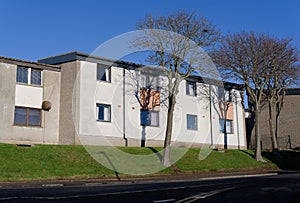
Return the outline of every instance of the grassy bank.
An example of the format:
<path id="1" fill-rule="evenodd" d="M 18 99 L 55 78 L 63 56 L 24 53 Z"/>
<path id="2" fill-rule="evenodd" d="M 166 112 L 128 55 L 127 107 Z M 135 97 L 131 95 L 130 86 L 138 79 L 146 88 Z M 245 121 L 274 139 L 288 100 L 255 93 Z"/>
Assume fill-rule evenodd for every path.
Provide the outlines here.
<path id="1" fill-rule="evenodd" d="M 86 151 L 82 146 L 39 145 L 32 147 L 18 147 L 14 145 L 0 144 L 0 180 L 33 179 L 71 178 L 107 177 L 114 176 L 114 172 L 104 167 L 95 161 Z M 189 149 L 187 153 L 176 163 L 174 167 L 164 170 L 163 173 L 172 173 L 174 169 L 178 171 L 214 171 L 234 169 L 250 169 L 272 167 L 276 167 L 276 162 L 284 165 L 288 164 L 282 162 L 281 158 L 277 158 L 275 159 L 273 155 L 267 154 L 268 160 L 272 160 L 275 162 L 273 163 L 269 161 L 267 164 L 263 164 L 256 161 L 252 158 L 253 152 L 248 150 L 246 151 L 228 150 L 224 153 L 214 151 L 203 161 L 198 160 L 199 149 Z M 126 148 L 122 147 L 119 149 L 131 154 L 149 154 L 156 150 L 160 150 L 160 148 Z"/>

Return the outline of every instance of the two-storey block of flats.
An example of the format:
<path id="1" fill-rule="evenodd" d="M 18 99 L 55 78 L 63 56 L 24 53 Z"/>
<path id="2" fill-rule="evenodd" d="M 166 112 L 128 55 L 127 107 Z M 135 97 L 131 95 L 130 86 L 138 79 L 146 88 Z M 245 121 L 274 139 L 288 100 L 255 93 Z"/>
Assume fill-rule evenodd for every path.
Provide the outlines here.
<path id="1" fill-rule="evenodd" d="M 0 140 L 4 142 L 20 142 L 62 144 L 109 145 L 118 146 L 162 146 L 164 140 L 167 123 L 167 99 L 168 87 L 166 76 L 158 72 L 153 68 L 118 60 L 113 60 L 76 52 L 68 53 L 42 59 L 37 63 L 5 58 L 1 59 L 1 87 L 0 114 L 2 118 Z M 221 86 L 213 80 L 206 80 L 198 76 L 192 76 L 181 81 L 174 111 L 172 139 L 172 146 L 199 146 L 203 144 L 215 147 L 246 148 L 244 113 L 242 104 L 243 90 L 241 86 L 233 83 L 225 83 Z M 47 104 L 48 109 L 43 106 L 43 104 Z"/>

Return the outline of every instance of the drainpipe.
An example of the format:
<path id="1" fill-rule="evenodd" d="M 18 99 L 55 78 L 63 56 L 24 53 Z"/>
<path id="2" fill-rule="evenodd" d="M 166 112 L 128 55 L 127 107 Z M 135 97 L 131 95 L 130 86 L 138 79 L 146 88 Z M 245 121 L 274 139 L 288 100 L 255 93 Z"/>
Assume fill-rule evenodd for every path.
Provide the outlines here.
<path id="1" fill-rule="evenodd" d="M 128 139 L 126 138 L 126 134 L 125 130 L 126 132 L 125 123 L 126 125 L 125 118 L 126 118 L 125 111 L 125 67 L 123 67 L 123 138 L 125 142 L 125 147 L 129 146 L 128 145 Z"/>
<path id="2" fill-rule="evenodd" d="M 237 132 L 238 146 L 238 150 L 240 150 L 240 138 L 239 135 L 240 137 L 239 130 L 239 122 L 238 111 L 237 98 L 238 94 L 237 96 L 236 92 L 234 92 L 235 99 L 236 113 L 237 127 Z"/>
<path id="3" fill-rule="evenodd" d="M 213 146 L 213 133 L 212 118 L 212 97 L 211 90 L 211 86 L 209 83 L 209 94 L 210 102 L 209 100 L 210 104 L 209 106 L 210 108 L 210 127 L 211 141 L 211 149 Z"/>

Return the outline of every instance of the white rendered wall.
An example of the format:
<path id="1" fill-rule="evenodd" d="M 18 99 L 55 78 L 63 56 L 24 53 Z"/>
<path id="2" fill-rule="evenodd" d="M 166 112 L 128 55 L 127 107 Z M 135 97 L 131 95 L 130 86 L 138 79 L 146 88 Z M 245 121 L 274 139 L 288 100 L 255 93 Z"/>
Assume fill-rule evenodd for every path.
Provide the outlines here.
<path id="1" fill-rule="evenodd" d="M 135 92 L 138 87 L 134 84 L 136 73 L 132 70 L 125 70 L 125 98 L 123 95 L 123 69 L 118 67 L 111 67 L 111 82 L 99 81 L 96 78 L 97 64 L 89 62 L 80 62 L 80 95 L 79 132 L 81 138 L 85 137 L 89 137 L 89 144 L 113 144 L 104 139 L 96 139 L 100 137 L 113 137 L 123 139 L 124 128 L 125 130 L 125 136 L 129 139 L 134 139 L 141 140 L 143 127 L 140 124 L 140 106 L 135 96 Z M 212 108 L 212 115 L 210 115 L 210 106 L 208 96 L 203 93 L 196 96 L 186 95 L 186 81 L 182 81 L 180 85 L 175 108 L 173 128 L 172 141 L 188 143 L 201 143 L 217 145 L 224 145 L 224 136 L 220 133 L 219 120 L 219 116 L 216 109 Z M 243 110 L 241 105 L 237 106 L 238 113 L 234 102 L 233 107 L 234 118 L 233 125 L 234 133 L 227 136 L 227 146 L 245 146 L 243 114 Z M 167 112 L 166 103 L 161 103 L 159 115 L 159 127 L 149 126 L 145 128 L 146 141 L 152 140 L 163 141 L 165 136 Z M 97 121 L 96 103 L 111 105 L 111 122 L 105 122 Z M 187 130 L 186 114 L 197 115 L 198 130 Z M 208 86 L 201 83 L 197 83 L 197 89 L 206 90 L 202 92 L 208 92 Z M 161 102 L 165 101 L 165 94 L 161 91 Z M 239 122 L 238 123 L 239 131 L 237 128 L 237 122 L 236 115 L 238 115 Z M 125 99 L 125 107 L 123 104 L 123 99 Z M 239 99 L 237 103 L 242 102 Z"/>

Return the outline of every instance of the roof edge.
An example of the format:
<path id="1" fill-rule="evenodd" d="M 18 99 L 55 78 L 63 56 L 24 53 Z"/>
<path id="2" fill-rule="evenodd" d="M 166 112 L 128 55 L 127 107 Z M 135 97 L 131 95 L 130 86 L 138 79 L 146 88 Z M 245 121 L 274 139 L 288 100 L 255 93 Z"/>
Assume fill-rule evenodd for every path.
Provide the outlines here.
<path id="1" fill-rule="evenodd" d="M 13 58 L 8 57 L 0 56 L 0 62 L 5 63 L 7 63 L 22 66 L 34 68 L 46 70 L 59 71 L 60 71 L 60 66 L 55 65 L 47 64 L 36 62 L 24 60 Z"/>

